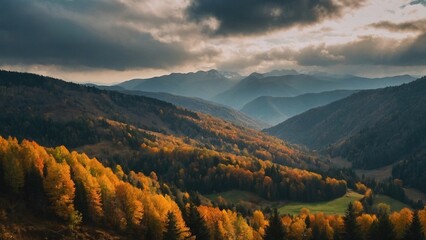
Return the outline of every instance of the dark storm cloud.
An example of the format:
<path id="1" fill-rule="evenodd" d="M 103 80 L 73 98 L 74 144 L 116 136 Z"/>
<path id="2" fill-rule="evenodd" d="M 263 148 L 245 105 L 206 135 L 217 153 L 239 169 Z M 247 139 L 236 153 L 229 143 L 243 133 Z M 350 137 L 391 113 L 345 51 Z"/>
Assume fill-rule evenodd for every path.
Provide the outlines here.
<path id="1" fill-rule="evenodd" d="M 128 18 L 138 18 L 136 14 L 117 1 L 98 0 L 76 1 L 61 1 L 57 0 L 43 1 L 2 0 L 0 11 L 0 65 L 26 65 L 35 64 L 64 66 L 74 68 L 82 67 L 103 68 L 118 70 L 134 68 L 159 68 L 181 64 L 194 56 L 184 50 L 183 46 L 177 43 L 171 44 L 161 42 L 153 38 L 150 34 L 136 30 L 118 23 Z M 120 19 L 112 19 L 111 24 L 95 25 L 97 18 L 102 16 L 105 20 L 105 16 L 116 17 Z"/>
<path id="2" fill-rule="evenodd" d="M 345 8 L 354 8 L 359 6 L 364 1 L 358 1 L 342 0 L 338 1 L 334 0 L 213 0 L 193 0 L 187 10 L 189 19 L 201 22 L 205 19 L 212 17 L 219 21 L 219 28 L 212 30 L 214 34 L 224 35 L 237 34 L 254 34 L 276 29 L 285 28 L 297 25 L 307 25 L 319 22 L 325 19 L 340 16 Z"/>
<path id="3" fill-rule="evenodd" d="M 310 66 L 328 66 L 336 64 L 353 65 L 378 65 L 401 66 L 426 66 L 426 34 L 421 34 L 420 36 L 400 42 L 393 40 L 371 37 L 365 37 L 357 41 L 338 45 L 309 47 L 305 48 L 298 52 L 294 52 L 292 57 L 299 65 Z"/>
<path id="4" fill-rule="evenodd" d="M 406 22 L 402 23 L 395 23 L 387 21 L 383 21 L 369 25 L 373 27 L 385 29 L 392 31 L 421 31 L 426 29 L 426 19 L 422 19 L 422 20 Z"/>
<path id="5" fill-rule="evenodd" d="M 426 0 L 413 0 L 415 1 L 411 1 L 410 4 L 412 5 L 421 4 L 425 6 L 426 6 Z"/>

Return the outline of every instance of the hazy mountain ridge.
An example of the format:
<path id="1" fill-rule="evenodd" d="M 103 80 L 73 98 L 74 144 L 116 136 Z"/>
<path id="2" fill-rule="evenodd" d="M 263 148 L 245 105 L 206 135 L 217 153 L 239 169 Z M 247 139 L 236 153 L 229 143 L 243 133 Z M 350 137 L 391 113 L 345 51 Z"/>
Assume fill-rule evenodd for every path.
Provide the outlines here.
<path id="1" fill-rule="evenodd" d="M 238 74 L 226 72 L 222 73 L 216 70 L 211 70 L 209 71 L 202 71 L 187 73 L 174 73 L 167 75 L 145 79 L 135 79 L 123 82 L 117 85 L 129 90 L 137 90 L 149 92 L 165 92 L 177 95 L 191 97 L 197 97 L 205 99 L 208 99 L 229 88 L 235 84 L 240 78 Z"/>
<path id="2" fill-rule="evenodd" d="M 304 94 L 294 97 L 276 97 L 262 96 L 244 105 L 241 111 L 252 117 L 266 122 L 272 125 L 280 123 L 289 118 L 313 108 L 325 105 L 334 101 L 347 97 L 354 93 L 359 92 L 356 90 L 333 90 L 335 91 L 330 91 L 318 93 L 310 93 Z"/>
<path id="3" fill-rule="evenodd" d="M 224 105 L 202 99 L 203 98 L 188 97 L 180 96 L 162 92 L 148 92 L 132 90 L 126 90 L 119 86 L 95 86 L 102 89 L 117 91 L 127 94 L 144 96 L 152 98 L 171 103 L 178 106 L 185 108 L 192 111 L 204 113 L 212 116 L 220 118 L 224 120 L 229 121 L 240 126 L 247 127 L 259 130 L 271 126 L 266 123 L 256 120 L 241 112 Z"/>
<path id="4" fill-rule="evenodd" d="M 308 93 L 318 93 L 326 91 L 341 90 L 353 90 L 372 89 L 403 84 L 415 79 L 407 75 L 378 78 L 365 78 L 356 76 L 346 75 L 341 76 L 337 75 L 309 75 L 303 74 L 275 76 L 271 71 L 272 76 L 255 73 L 243 79 L 238 84 L 212 98 L 217 102 L 231 106 L 237 109 L 241 109 L 246 104 L 261 96 L 280 97 L 292 97 Z"/>
<path id="5" fill-rule="evenodd" d="M 265 77 L 261 74 L 254 73 L 241 81 L 230 89 L 212 98 L 217 102 L 231 106 L 237 109 L 239 109 L 247 103 L 258 97 L 263 96 L 283 97 L 284 96 L 290 97 L 299 95 L 307 92 L 324 91 L 328 89 L 324 85 L 330 84 L 326 82 L 307 75 L 293 75 L 275 76 Z"/>

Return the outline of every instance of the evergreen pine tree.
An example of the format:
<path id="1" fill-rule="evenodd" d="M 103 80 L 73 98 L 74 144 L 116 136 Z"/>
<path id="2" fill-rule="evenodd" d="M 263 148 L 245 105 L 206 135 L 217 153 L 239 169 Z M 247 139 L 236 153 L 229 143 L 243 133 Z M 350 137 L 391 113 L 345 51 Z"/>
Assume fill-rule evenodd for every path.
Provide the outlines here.
<path id="1" fill-rule="evenodd" d="M 210 239 L 210 234 L 205 221 L 201 215 L 199 213 L 196 207 L 192 205 L 191 205 L 189 209 L 189 213 L 187 225 L 188 225 L 192 234 L 196 236 L 196 239 Z"/>
<path id="2" fill-rule="evenodd" d="M 367 235 L 367 239 L 369 240 L 373 240 L 380 239 L 379 233 L 378 230 L 378 224 L 379 226 L 378 220 L 375 220 L 370 227 L 369 231 Z"/>
<path id="3" fill-rule="evenodd" d="M 418 212 L 419 211 L 415 211 L 413 217 L 413 219 L 410 225 L 407 229 L 405 233 L 404 240 L 424 240 L 425 238 L 423 232 L 422 226 L 419 219 Z"/>
<path id="4" fill-rule="evenodd" d="M 177 226 L 177 222 L 176 217 L 173 212 L 169 211 L 167 215 L 168 221 L 167 220 L 166 230 L 163 236 L 163 239 L 166 240 L 178 240 L 180 235 L 180 234 L 179 230 Z"/>
<path id="5" fill-rule="evenodd" d="M 264 240 L 282 240 L 286 239 L 286 234 L 285 229 L 280 216 L 279 215 L 277 211 L 277 209 L 275 209 L 273 213 L 269 222 L 269 225 L 265 230 Z"/>
<path id="6" fill-rule="evenodd" d="M 320 238 L 320 230 L 317 224 L 314 224 L 313 228 L 312 226 L 312 231 L 311 235 L 310 240 L 319 240 Z"/>
<path id="7" fill-rule="evenodd" d="M 379 237 L 375 239 L 379 239 L 394 240 L 396 239 L 396 235 L 394 230 L 394 226 L 393 225 L 389 219 L 389 216 L 387 212 L 385 212 L 380 214 L 379 213 L 378 220 L 377 228 L 376 230 L 375 237 Z"/>
<path id="8" fill-rule="evenodd" d="M 308 216 L 310 215 L 306 216 L 305 221 L 306 228 L 310 228 L 311 226 L 310 216 Z"/>
<path id="9" fill-rule="evenodd" d="M 359 228 L 356 221 L 356 215 L 353 206 L 352 202 L 350 202 L 345 213 L 344 220 L 344 239 L 349 240 L 359 240 L 360 238 L 360 234 Z"/>

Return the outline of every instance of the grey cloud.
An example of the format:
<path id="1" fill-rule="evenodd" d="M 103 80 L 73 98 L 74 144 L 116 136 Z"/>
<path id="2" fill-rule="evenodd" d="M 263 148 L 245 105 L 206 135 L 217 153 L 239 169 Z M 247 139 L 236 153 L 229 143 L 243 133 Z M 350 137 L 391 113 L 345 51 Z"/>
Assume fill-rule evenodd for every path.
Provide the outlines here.
<path id="1" fill-rule="evenodd" d="M 338 45 L 328 46 L 307 47 L 298 52 L 295 52 L 292 58 L 300 65 L 307 66 L 327 66 L 336 64 L 351 65 L 378 65 L 401 66 L 426 66 L 426 34 L 421 34 L 421 35 L 412 39 L 407 39 L 401 42 L 394 40 L 385 39 L 373 37 L 365 37 L 357 41 Z"/>
<path id="2" fill-rule="evenodd" d="M 266 63 L 273 64 L 282 61 L 292 62 L 302 67 L 316 67 L 333 68 L 337 66 L 343 67 L 352 66 L 367 66 L 371 68 L 375 66 L 404 67 L 419 67 L 426 66 L 426 32 L 416 37 L 400 41 L 369 36 L 361 38 L 356 41 L 334 45 L 319 45 L 306 47 L 300 50 L 294 50 L 287 48 L 273 48 L 268 51 L 230 60 L 222 63 L 219 67 L 231 69 L 242 69 L 261 65 Z"/>
<path id="3" fill-rule="evenodd" d="M 413 0 L 415 1 L 411 1 L 410 4 L 411 5 L 421 4 L 425 6 L 426 6 L 426 0 Z"/>
<path id="4" fill-rule="evenodd" d="M 199 22 L 212 17 L 218 20 L 220 24 L 218 28 L 213 30 L 214 34 L 224 35 L 241 34 L 254 34 L 282 28 L 286 28 L 298 25 L 307 25 L 316 23 L 328 18 L 339 17 L 346 8 L 357 8 L 363 1 L 337 0 L 213 0 L 193 0 L 187 10 L 189 19 Z"/>
<path id="5" fill-rule="evenodd" d="M 165 43 L 154 39 L 152 35 L 118 24 L 103 26 L 93 24 L 101 15 L 115 17 L 122 15 L 132 17 L 137 16 L 132 10 L 118 1 L 98 0 L 76 1 L 41 1 L 3 0 L 0 9 L 0 65 L 27 65 L 31 64 L 52 65 L 72 67 L 87 67 L 120 70 L 136 68 L 161 68 L 178 65 L 197 57 L 197 56 L 185 50 L 184 46 L 179 43 Z M 112 19 L 111 22 L 120 22 L 124 19 Z"/>
<path id="6" fill-rule="evenodd" d="M 395 23 L 387 21 L 383 21 L 376 23 L 371 24 L 372 27 L 386 29 L 392 31 L 422 31 L 426 29 L 426 19 L 421 19 L 421 20 L 405 22 L 401 23 Z"/>

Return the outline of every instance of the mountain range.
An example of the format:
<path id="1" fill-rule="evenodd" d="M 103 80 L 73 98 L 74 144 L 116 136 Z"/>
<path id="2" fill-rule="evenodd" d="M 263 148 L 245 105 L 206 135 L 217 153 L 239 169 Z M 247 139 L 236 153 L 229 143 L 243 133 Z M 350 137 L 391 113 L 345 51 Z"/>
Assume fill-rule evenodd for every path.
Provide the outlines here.
<path id="1" fill-rule="evenodd" d="M 239 82 L 228 90 L 219 94 L 212 99 L 215 101 L 239 109 L 249 102 L 261 96 L 286 97 L 296 96 L 308 92 L 319 92 L 328 90 L 332 88 L 333 84 L 323 80 L 321 80 L 311 76 L 301 74 L 295 75 L 273 76 L 265 76 L 257 73 L 253 73 Z"/>
<path id="2" fill-rule="evenodd" d="M 239 74 L 230 72 L 220 72 L 216 70 L 212 70 L 208 71 L 202 71 L 187 73 L 173 73 L 169 75 L 162 76 L 145 79 L 133 79 L 119 84 L 117 85 L 127 90 L 138 90 L 148 92 L 164 92 L 176 95 L 209 99 L 236 84 L 241 77 Z"/>
<path id="3" fill-rule="evenodd" d="M 246 104 L 261 96 L 278 97 L 292 97 L 308 93 L 318 93 L 326 91 L 341 90 L 350 90 L 373 89 L 382 87 L 399 85 L 416 79 L 407 75 L 379 78 L 364 78 L 350 75 L 346 76 L 330 75 L 312 75 L 300 74 L 292 75 L 270 76 L 254 73 L 243 79 L 226 91 L 219 94 L 213 98 L 214 101 L 240 109 Z"/>
<path id="4" fill-rule="evenodd" d="M 308 93 L 318 93 L 326 91 L 341 90 L 352 90 L 373 89 L 382 87 L 398 85 L 409 82 L 416 78 L 406 75 L 378 78 L 367 78 L 350 75 L 337 75 L 322 73 L 303 74 L 293 70 L 284 70 L 275 70 L 261 74 L 259 73 L 253 73 L 246 77 L 230 72 L 222 72 L 215 70 L 186 73 L 178 73 L 146 79 L 135 79 L 124 82 L 114 86 L 127 90 L 134 91 L 167 93 L 178 96 L 200 98 L 228 106 L 238 110 L 244 107 L 245 105 L 259 97 L 293 97 Z M 268 115 L 259 120 L 270 123 L 276 123 L 279 119 L 265 121 Z M 253 114 L 252 117 L 260 114 Z"/>

